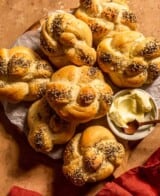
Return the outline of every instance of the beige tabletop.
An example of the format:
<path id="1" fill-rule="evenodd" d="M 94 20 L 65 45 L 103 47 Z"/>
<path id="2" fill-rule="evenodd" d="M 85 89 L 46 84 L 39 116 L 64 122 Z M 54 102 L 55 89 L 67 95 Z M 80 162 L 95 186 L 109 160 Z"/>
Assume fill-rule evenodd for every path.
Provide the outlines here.
<path id="1" fill-rule="evenodd" d="M 1 107 L 0 109 L 0 152 L 0 195 L 2 196 L 6 196 L 8 192 L 13 185 L 17 185 L 29 189 L 37 191 L 45 196 L 58 196 L 66 195 L 71 196 L 84 195 L 95 185 L 91 185 L 81 188 L 73 187 L 63 176 L 61 169 L 62 160 L 54 161 L 49 157 L 39 153 L 37 153 L 29 146 L 25 136 L 21 133 L 12 125 L 8 121 L 5 117 Z M 0 47 L 10 47 L 15 40 L 19 36 L 35 22 L 39 19 L 46 15 L 49 11 L 57 9 L 65 9 L 77 7 L 79 0 L 22 0 L 0 0 L 0 11 L 1 15 L 0 20 Z M 154 36 L 160 40 L 160 0 L 130 0 L 129 5 L 132 11 L 136 12 L 139 24 L 139 30 L 148 36 Z M 158 137 L 159 131 L 159 127 L 158 125 L 154 132 L 147 138 L 136 145 L 130 144 L 132 152 L 129 158 L 127 158 L 125 162 L 118 171 L 117 174 L 118 175 L 128 169 L 144 162 L 147 158 L 160 144 Z M 139 157 L 137 157 L 137 150 L 139 153 Z M 147 147 L 146 144 L 150 144 Z"/>

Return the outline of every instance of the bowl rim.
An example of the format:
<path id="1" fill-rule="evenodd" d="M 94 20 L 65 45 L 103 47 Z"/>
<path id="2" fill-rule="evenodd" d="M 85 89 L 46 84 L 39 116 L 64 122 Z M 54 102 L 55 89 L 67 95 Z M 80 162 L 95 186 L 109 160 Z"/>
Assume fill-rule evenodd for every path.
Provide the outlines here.
<path id="1" fill-rule="evenodd" d="M 131 141 L 138 140 L 145 138 L 146 136 L 150 134 L 155 126 L 153 125 L 150 126 L 146 128 L 141 131 L 138 132 L 138 131 L 133 134 L 127 134 L 119 130 L 122 129 L 117 127 L 119 126 L 116 126 L 114 122 L 110 119 L 108 112 L 107 112 L 106 116 L 108 125 L 112 132 L 117 136 L 122 139 Z M 154 111 L 156 112 L 154 112 L 156 120 L 159 116 L 159 114 L 158 107 L 152 95 L 143 89 L 137 88 L 133 89 L 125 89 L 121 90 L 114 94 L 113 99 L 113 100 L 117 97 L 122 94 L 128 94 L 126 93 L 134 90 L 138 90 L 143 92 L 147 94 L 148 94 L 151 99 L 152 103 L 154 106 Z"/>

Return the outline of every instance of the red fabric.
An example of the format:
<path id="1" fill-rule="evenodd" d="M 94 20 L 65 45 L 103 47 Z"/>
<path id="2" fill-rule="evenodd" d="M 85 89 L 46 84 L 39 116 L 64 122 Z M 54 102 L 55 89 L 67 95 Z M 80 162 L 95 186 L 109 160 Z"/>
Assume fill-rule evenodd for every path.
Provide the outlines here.
<path id="1" fill-rule="evenodd" d="M 98 196 L 147 196 L 160 196 L 160 147 L 148 160 L 143 166 L 137 167 L 130 170 L 126 172 L 122 175 L 111 182 L 106 183 L 104 187 L 95 195 Z"/>
<path id="2" fill-rule="evenodd" d="M 29 190 L 16 186 L 12 187 L 12 188 L 9 193 L 8 196 L 43 196 L 39 193 L 34 191 Z"/>

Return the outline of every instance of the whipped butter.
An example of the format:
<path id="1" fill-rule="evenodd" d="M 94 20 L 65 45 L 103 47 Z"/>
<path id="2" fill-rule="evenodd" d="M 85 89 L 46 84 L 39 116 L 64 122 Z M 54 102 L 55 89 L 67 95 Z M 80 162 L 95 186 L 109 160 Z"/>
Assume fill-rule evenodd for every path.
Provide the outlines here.
<path id="1" fill-rule="evenodd" d="M 153 108 L 152 102 L 150 97 L 145 91 L 137 90 L 139 89 L 136 89 L 128 91 L 127 90 L 127 94 L 120 94 L 114 98 L 114 99 L 108 114 L 110 118 L 117 126 L 122 127 L 127 127 L 127 123 L 132 121 L 134 120 L 143 121 L 148 120 L 146 114 L 150 112 Z"/>

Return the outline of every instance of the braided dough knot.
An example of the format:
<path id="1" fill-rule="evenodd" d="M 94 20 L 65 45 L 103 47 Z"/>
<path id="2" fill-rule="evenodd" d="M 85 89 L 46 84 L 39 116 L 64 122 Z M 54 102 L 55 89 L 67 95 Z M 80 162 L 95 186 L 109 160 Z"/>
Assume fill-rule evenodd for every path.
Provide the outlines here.
<path id="1" fill-rule="evenodd" d="M 61 11 L 57 12 L 55 12 L 48 16 L 48 17 L 44 23 L 43 22 L 41 33 L 41 47 L 44 52 L 49 58 L 52 63 L 58 68 L 59 68 L 66 65 L 73 64 L 80 66 L 83 65 L 92 65 L 95 63 L 96 59 L 96 52 L 92 47 L 92 34 L 90 29 L 87 24 L 82 21 L 78 19 L 73 15 L 69 13 Z"/>
<path id="2" fill-rule="evenodd" d="M 146 37 L 141 33 L 137 31 L 125 31 L 121 32 L 112 32 L 103 40 L 102 40 L 98 46 L 97 51 L 98 64 L 102 71 L 108 74 L 114 84 L 120 87 L 140 87 L 144 84 L 151 83 L 159 76 L 160 72 L 160 42 L 155 39 L 151 37 Z"/>
<path id="3" fill-rule="evenodd" d="M 46 94 L 46 98 L 51 107 L 55 110 L 60 117 L 69 121 L 75 120 L 79 123 L 86 122 L 90 120 L 104 116 L 110 107 L 112 100 L 112 95 L 113 93 L 111 88 L 105 81 L 102 73 L 99 69 L 95 67 L 83 66 L 79 67 L 72 65 L 68 65 L 56 71 L 52 76 L 51 81 L 47 86 Z"/>
<path id="4" fill-rule="evenodd" d="M 128 6 L 125 0 L 111 0 L 113 1 L 107 0 L 80 0 L 80 5 L 78 9 L 74 13 L 76 17 L 82 20 L 88 24 L 92 31 L 93 35 L 93 41 L 96 46 L 110 31 L 116 30 L 121 31 L 128 29 L 135 30 L 137 26 L 137 20 L 135 14 L 130 11 Z"/>
<path id="5" fill-rule="evenodd" d="M 29 109 L 27 118 L 29 130 L 28 136 L 28 140 L 30 144 L 36 151 L 45 152 L 49 152 L 54 148 L 55 144 L 63 144 L 69 141 L 74 134 L 76 126 L 77 125 L 73 122 L 68 122 L 60 118 L 48 104 L 44 97 L 39 100 L 33 103 Z"/>
<path id="6" fill-rule="evenodd" d="M 72 183 L 76 185 L 81 186 L 88 182 L 95 182 L 104 179 L 113 173 L 116 167 L 122 162 L 125 152 L 125 150 L 122 144 L 118 142 L 110 131 L 104 127 L 100 126 L 90 126 L 81 133 L 76 134 L 67 145 L 64 152 L 64 157 L 63 172 L 66 177 L 70 179 Z"/>
<path id="7" fill-rule="evenodd" d="M 51 66 L 48 62 L 43 60 L 32 50 L 28 48 L 20 46 L 18 46 L 11 49 L 0 49 L 0 99 L 15 103 L 22 101 L 32 101 L 37 99 L 44 95 L 46 86 L 46 83 L 48 83 L 53 72 L 53 70 Z"/>

